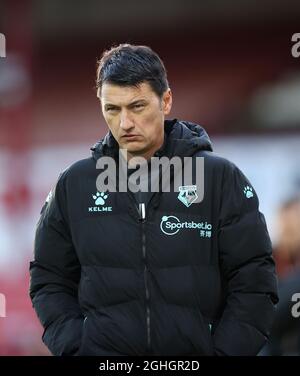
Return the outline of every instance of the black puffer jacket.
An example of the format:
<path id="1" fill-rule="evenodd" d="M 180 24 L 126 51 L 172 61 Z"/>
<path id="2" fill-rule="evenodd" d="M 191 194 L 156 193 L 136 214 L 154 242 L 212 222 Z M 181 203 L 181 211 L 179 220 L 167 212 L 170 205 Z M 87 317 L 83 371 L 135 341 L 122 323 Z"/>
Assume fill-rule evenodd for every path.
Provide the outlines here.
<path id="1" fill-rule="evenodd" d="M 100 171 L 96 167 L 96 161 L 103 155 L 114 155 L 117 150 L 116 143 L 110 133 L 93 148 L 93 156 L 75 163 L 61 174 L 53 191 L 42 209 L 36 232 L 34 261 L 30 265 L 31 280 L 30 293 L 33 305 L 44 328 L 43 340 L 53 355 L 255 355 L 265 343 L 272 323 L 277 296 L 277 283 L 271 251 L 271 245 L 263 216 L 258 210 L 258 198 L 250 183 L 234 164 L 212 153 L 209 138 L 201 126 L 175 120 L 165 122 L 166 146 L 159 155 L 204 157 L 204 198 L 202 202 L 186 205 L 178 199 L 178 192 L 154 193 L 146 209 L 139 212 L 131 193 L 96 192 L 96 179 Z"/>

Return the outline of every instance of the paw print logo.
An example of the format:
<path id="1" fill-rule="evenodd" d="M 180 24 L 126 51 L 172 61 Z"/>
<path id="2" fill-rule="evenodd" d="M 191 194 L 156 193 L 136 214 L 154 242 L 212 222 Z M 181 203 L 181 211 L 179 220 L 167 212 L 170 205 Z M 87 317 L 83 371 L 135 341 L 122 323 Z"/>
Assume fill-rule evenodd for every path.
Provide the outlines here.
<path id="1" fill-rule="evenodd" d="M 96 195 L 92 195 L 93 199 L 95 200 L 95 204 L 97 205 L 101 205 L 101 206 L 105 204 L 106 199 L 108 198 L 108 194 L 106 194 L 103 192 L 97 192 Z"/>
<path id="2" fill-rule="evenodd" d="M 254 196 L 253 191 L 253 189 L 251 187 L 247 186 L 245 186 L 244 191 L 243 191 L 246 197 L 249 198 L 253 197 Z"/>

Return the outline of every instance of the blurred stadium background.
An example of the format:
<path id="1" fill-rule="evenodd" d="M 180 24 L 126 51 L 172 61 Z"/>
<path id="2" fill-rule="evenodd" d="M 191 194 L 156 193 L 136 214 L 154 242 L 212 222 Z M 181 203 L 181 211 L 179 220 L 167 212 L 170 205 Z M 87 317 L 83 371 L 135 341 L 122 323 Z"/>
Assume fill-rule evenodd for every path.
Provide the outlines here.
<path id="1" fill-rule="evenodd" d="M 96 60 L 104 49 L 123 42 L 150 45 L 164 60 L 174 97 L 174 103 L 171 117 L 193 121 L 203 125 L 211 137 L 215 151 L 236 163 L 250 179 L 260 198 L 260 207 L 266 217 L 272 240 L 276 244 L 279 231 L 276 225 L 277 214 L 282 202 L 300 191 L 300 59 L 292 56 L 292 35 L 300 31 L 300 2 L 295 0 L 254 2 L 250 0 L 238 1 L 228 0 L 203 2 L 191 0 L 111 1 L 94 0 L 77 2 L 69 0 L 0 0 L 0 32 L 6 35 L 7 58 L 0 58 L 0 293 L 6 297 L 6 317 L 0 317 L 0 355 L 49 355 L 41 341 L 42 329 L 32 309 L 28 294 L 28 266 L 32 255 L 34 232 L 42 204 L 61 171 L 75 160 L 89 156 L 89 147 L 107 132 L 94 89 Z"/>

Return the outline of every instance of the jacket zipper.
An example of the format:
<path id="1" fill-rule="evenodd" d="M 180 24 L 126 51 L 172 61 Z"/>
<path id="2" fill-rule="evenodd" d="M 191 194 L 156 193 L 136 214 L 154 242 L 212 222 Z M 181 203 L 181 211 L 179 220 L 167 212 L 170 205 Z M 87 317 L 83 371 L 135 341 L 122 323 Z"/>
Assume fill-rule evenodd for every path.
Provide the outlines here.
<path id="1" fill-rule="evenodd" d="M 146 254 L 146 243 L 145 226 L 146 216 L 145 203 L 141 203 L 140 205 L 139 203 L 139 218 L 142 225 L 142 249 L 144 265 L 144 278 L 146 294 L 146 314 L 147 336 L 147 346 L 149 353 L 151 350 L 151 339 L 150 312 L 150 296 L 148 282 L 148 272 Z"/>

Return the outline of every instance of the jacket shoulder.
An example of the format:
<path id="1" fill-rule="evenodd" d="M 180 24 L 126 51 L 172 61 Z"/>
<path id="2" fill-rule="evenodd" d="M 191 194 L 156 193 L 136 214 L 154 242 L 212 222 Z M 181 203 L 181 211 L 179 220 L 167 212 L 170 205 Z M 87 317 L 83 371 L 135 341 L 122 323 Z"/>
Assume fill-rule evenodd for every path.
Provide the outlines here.
<path id="1" fill-rule="evenodd" d="M 205 159 L 205 165 L 207 165 L 218 168 L 222 169 L 229 172 L 238 169 L 238 167 L 231 161 L 226 158 L 221 156 L 214 152 L 210 151 L 201 151 L 196 154 L 197 157 L 204 157 Z"/>
<path id="2" fill-rule="evenodd" d="M 63 181 L 70 178 L 77 177 L 78 175 L 82 176 L 83 174 L 87 174 L 95 169 L 96 162 L 95 161 L 92 157 L 89 157 L 76 161 L 67 167 L 61 172 L 58 179 Z"/>

